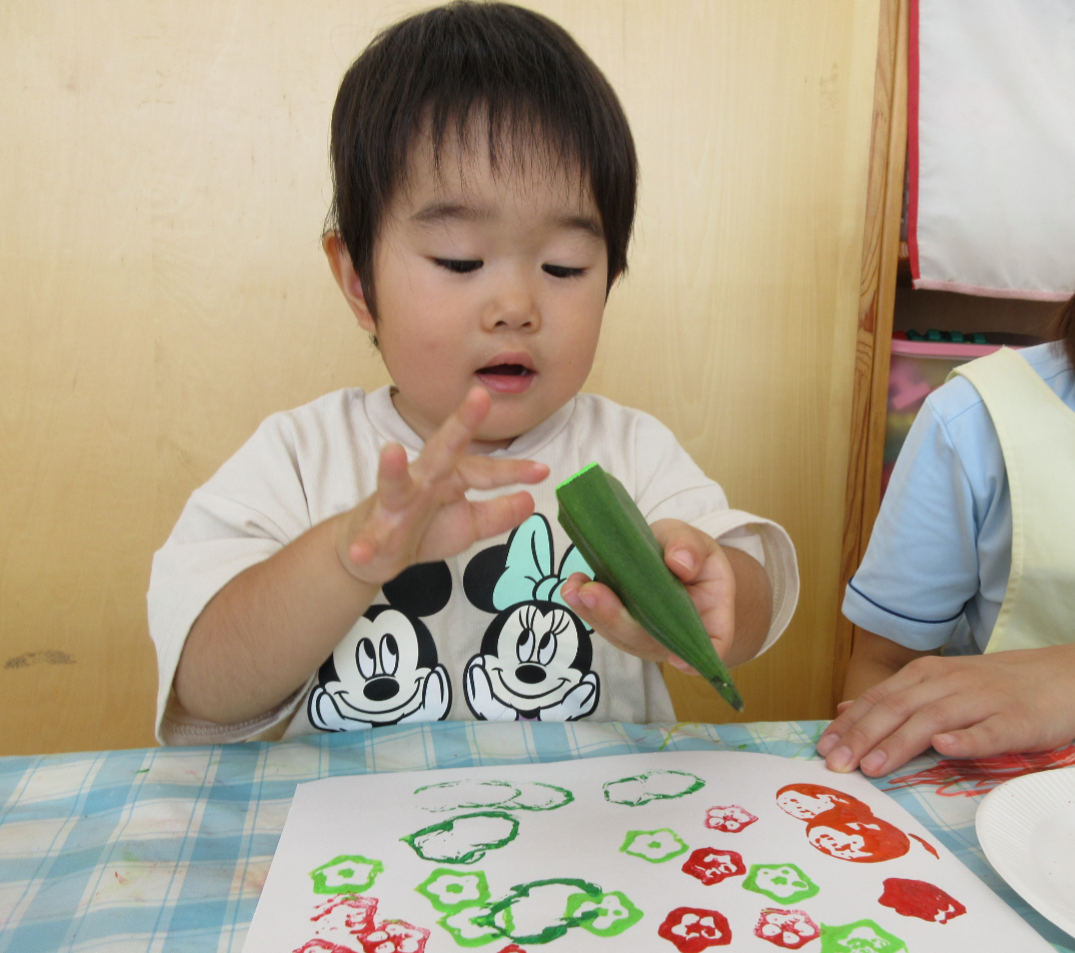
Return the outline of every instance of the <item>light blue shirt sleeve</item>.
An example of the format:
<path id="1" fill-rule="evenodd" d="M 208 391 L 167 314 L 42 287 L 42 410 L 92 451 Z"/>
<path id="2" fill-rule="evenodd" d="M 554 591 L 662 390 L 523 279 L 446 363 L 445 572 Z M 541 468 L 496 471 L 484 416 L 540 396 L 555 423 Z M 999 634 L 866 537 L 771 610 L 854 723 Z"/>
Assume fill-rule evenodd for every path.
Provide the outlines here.
<path id="1" fill-rule="evenodd" d="M 972 384 L 958 376 L 927 397 L 901 450 L 863 561 L 846 590 L 842 612 L 856 625 L 913 649 L 926 651 L 945 646 L 946 655 L 985 651 L 1003 601 L 1011 568 L 1012 512 L 1003 454 L 990 414 Z M 1048 344 L 1022 350 L 1021 354 L 1064 403 L 1075 411 L 1075 376 L 1063 352 Z"/>
<path id="2" fill-rule="evenodd" d="M 980 585 L 978 550 L 979 529 L 986 514 L 980 510 L 1006 486 L 1002 455 L 986 411 L 973 387 L 964 379 L 956 379 L 927 399 L 912 426 L 892 474 L 863 563 L 848 585 L 842 611 L 856 625 L 920 652 L 937 649 L 950 641 L 967 614 L 973 631 Z M 953 441 L 950 424 L 955 424 L 959 446 Z M 983 426 L 988 433 L 982 441 Z"/>

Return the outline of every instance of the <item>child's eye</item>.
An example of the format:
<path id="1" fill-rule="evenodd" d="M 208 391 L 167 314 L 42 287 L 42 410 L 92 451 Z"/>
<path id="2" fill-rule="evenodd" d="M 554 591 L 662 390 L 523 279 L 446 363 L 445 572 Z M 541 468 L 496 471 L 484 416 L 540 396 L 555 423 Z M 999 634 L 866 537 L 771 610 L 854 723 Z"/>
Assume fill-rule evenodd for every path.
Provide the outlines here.
<path id="1" fill-rule="evenodd" d="M 465 260 L 445 259 L 435 258 L 434 261 L 437 265 L 451 272 L 459 274 L 466 274 L 474 271 L 481 267 L 483 263 L 481 260 Z"/>
<path id="2" fill-rule="evenodd" d="M 585 273 L 585 268 L 577 268 L 551 264 L 545 264 L 541 267 L 546 273 L 556 278 L 571 278 L 580 276 Z"/>

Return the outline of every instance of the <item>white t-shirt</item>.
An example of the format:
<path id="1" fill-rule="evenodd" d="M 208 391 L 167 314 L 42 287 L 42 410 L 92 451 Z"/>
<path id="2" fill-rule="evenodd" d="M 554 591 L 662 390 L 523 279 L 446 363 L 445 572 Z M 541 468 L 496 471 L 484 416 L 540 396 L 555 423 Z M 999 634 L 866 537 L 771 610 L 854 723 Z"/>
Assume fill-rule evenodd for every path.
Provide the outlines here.
<path id="1" fill-rule="evenodd" d="M 550 465 L 550 477 L 534 488 L 535 514 L 511 534 L 481 542 L 452 560 L 413 567 L 387 585 L 317 673 L 279 706 L 248 722 L 225 727 L 189 719 L 175 703 L 171 685 L 187 633 L 209 600 L 241 571 L 267 558 L 317 524 L 352 507 L 375 491 L 378 454 L 388 441 L 402 444 L 413 461 L 424 443 L 398 415 L 387 387 L 369 394 L 355 388 L 331 393 L 299 409 L 270 416 L 250 439 L 188 502 L 166 545 L 155 555 L 148 596 L 149 626 L 158 654 L 157 738 L 165 744 L 201 744 L 245 740 L 289 718 L 287 735 L 439 719 L 665 721 L 675 717 L 659 668 L 622 652 L 594 634 L 559 600 L 559 581 L 587 567 L 556 520 L 555 486 L 594 460 L 622 482 L 649 522 L 673 516 L 755 556 L 766 568 L 774 592 L 773 619 L 765 648 L 779 637 L 792 615 L 799 594 L 794 549 L 785 531 L 774 523 L 729 508 L 723 490 L 700 470 L 665 427 L 651 416 L 594 395 L 579 395 L 546 421 L 492 456 L 532 459 Z M 471 499 L 487 498 L 510 490 L 468 492 Z"/>

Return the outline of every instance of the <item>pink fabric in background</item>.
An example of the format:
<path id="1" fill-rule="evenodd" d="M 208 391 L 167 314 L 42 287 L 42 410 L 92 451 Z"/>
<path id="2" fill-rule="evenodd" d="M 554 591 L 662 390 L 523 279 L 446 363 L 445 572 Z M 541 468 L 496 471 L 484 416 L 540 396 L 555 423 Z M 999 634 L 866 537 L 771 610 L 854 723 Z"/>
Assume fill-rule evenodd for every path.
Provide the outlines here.
<path id="1" fill-rule="evenodd" d="M 908 241 L 915 287 L 989 296 L 1064 301 L 1075 291 L 1075 0 L 911 0 L 910 60 Z"/>

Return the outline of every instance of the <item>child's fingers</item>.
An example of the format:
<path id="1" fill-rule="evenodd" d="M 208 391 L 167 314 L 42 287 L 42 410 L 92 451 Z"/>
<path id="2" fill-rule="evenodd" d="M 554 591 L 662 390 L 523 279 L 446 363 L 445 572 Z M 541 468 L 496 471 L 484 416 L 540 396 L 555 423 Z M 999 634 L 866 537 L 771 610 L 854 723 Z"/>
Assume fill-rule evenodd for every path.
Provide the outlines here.
<path id="1" fill-rule="evenodd" d="M 529 492 L 521 491 L 517 493 L 499 496 L 492 499 L 472 504 L 471 511 L 474 522 L 474 531 L 476 539 L 484 539 L 501 534 L 518 526 L 533 513 L 535 506 L 533 498 Z"/>
<path id="2" fill-rule="evenodd" d="M 459 407 L 455 409 L 427 442 L 412 468 L 414 477 L 420 481 L 432 482 L 441 478 L 452 470 L 466 453 L 478 427 L 490 410 L 491 399 L 487 391 L 479 386 L 475 386 L 468 393 Z"/>
<path id="3" fill-rule="evenodd" d="M 678 578 L 686 584 L 718 653 L 723 655 L 734 640 L 736 583 L 735 573 L 726 553 L 711 537 L 691 525 L 675 520 L 659 520 L 654 523 L 652 529 L 664 552 L 666 564 Z"/>
<path id="4" fill-rule="evenodd" d="M 377 477 L 377 491 L 382 504 L 388 511 L 398 511 L 404 507 L 414 492 L 406 451 L 401 445 L 393 443 L 385 446 L 380 453 Z"/>
<path id="5" fill-rule="evenodd" d="M 646 660 L 662 662 L 668 659 L 669 653 L 632 618 L 614 592 L 603 584 L 591 581 L 581 574 L 573 574 L 562 586 L 561 593 L 565 601 L 579 616 L 604 638 L 619 649 Z"/>
<path id="6" fill-rule="evenodd" d="M 495 459 L 482 455 L 466 456 L 459 460 L 457 469 L 468 487 L 478 489 L 490 489 L 517 484 L 535 484 L 545 479 L 549 473 L 549 467 L 545 464 L 529 460 L 509 459 Z"/>
<path id="7" fill-rule="evenodd" d="M 630 615 L 614 592 L 603 584 L 592 581 L 582 573 L 573 573 L 562 586 L 561 593 L 565 601 L 579 617 L 609 642 L 621 650 L 649 661 L 667 662 L 687 674 L 696 675 L 697 671 L 687 663 L 671 653 L 659 643 Z"/>
<path id="8" fill-rule="evenodd" d="M 664 519 L 653 523 L 651 528 L 662 548 L 666 564 L 685 584 L 694 581 L 701 570 L 711 549 L 710 544 L 711 540 L 695 528 L 678 520 Z"/>

